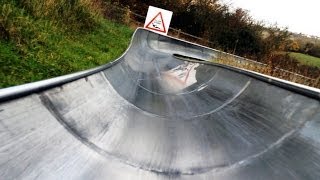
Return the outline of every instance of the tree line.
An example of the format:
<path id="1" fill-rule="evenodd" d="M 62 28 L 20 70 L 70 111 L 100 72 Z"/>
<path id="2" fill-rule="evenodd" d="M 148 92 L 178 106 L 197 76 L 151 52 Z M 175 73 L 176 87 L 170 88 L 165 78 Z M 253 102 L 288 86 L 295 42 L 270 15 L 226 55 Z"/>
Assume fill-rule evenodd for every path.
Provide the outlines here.
<path id="1" fill-rule="evenodd" d="M 232 10 L 226 5 L 219 2 L 219 0 L 156 0 L 117 0 L 111 2 L 128 9 L 138 14 L 146 15 L 149 5 L 173 11 L 173 16 L 171 24 L 171 27 L 181 30 L 188 33 L 208 40 L 214 43 L 210 46 L 217 49 L 254 59 L 263 59 L 273 52 L 285 47 L 290 33 L 284 28 L 280 28 L 276 26 L 269 27 L 265 27 L 263 23 L 255 21 L 246 10 L 239 8 Z"/>

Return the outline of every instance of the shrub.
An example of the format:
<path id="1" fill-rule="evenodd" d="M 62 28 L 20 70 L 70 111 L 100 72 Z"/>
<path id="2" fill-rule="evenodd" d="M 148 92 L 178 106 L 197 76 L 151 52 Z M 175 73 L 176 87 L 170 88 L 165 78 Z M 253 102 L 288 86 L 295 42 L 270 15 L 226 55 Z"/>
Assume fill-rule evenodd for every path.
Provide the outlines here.
<path id="1" fill-rule="evenodd" d="M 18 1 L 19 5 L 25 9 L 29 14 L 36 18 L 44 18 L 56 21 L 54 22 L 65 24 L 74 29 L 82 30 L 83 29 L 90 29 L 97 24 L 96 20 L 100 15 L 101 11 L 97 5 L 91 0 L 22 0 Z"/>
<path id="2" fill-rule="evenodd" d="M 116 2 L 104 1 L 103 3 L 104 11 L 103 13 L 105 17 L 116 22 L 119 22 L 128 25 L 130 22 L 130 10 L 128 6 L 123 6 Z"/>

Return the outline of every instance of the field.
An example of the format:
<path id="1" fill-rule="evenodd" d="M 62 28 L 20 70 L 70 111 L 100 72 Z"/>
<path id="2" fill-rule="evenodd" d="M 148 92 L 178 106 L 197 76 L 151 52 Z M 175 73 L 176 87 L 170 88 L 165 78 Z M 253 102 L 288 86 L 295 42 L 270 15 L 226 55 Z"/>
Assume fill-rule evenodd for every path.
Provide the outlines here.
<path id="1" fill-rule="evenodd" d="M 308 65 L 311 66 L 319 67 L 320 69 L 320 58 L 304 54 L 300 53 L 296 53 L 293 52 L 289 53 L 289 56 L 296 59 L 297 60 L 302 64 Z"/>

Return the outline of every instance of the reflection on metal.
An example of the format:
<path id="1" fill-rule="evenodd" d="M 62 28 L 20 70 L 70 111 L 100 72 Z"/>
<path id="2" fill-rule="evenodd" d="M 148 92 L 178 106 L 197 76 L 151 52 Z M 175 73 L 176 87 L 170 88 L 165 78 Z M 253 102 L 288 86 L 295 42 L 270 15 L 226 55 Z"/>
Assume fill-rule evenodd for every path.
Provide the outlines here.
<path id="1" fill-rule="evenodd" d="M 163 73 L 162 72 L 163 83 L 162 87 L 168 91 L 172 91 L 174 93 L 178 93 L 182 90 L 196 83 L 197 82 L 196 77 L 196 72 L 195 68 L 199 66 L 199 64 L 198 64 L 187 62 L 184 63 L 170 70 Z"/>
<path id="2" fill-rule="evenodd" d="M 0 90 L 0 179 L 158 179 L 314 179 L 318 179 L 320 175 L 320 91 L 312 89 L 308 89 L 260 75 L 224 66 L 195 61 L 197 59 L 205 60 L 215 54 L 210 49 L 156 34 L 139 28 L 133 37 L 131 45 L 124 55 L 111 64 L 91 70 L 46 81 Z M 192 57 L 191 62 L 172 55 L 181 54 L 186 57 Z"/>

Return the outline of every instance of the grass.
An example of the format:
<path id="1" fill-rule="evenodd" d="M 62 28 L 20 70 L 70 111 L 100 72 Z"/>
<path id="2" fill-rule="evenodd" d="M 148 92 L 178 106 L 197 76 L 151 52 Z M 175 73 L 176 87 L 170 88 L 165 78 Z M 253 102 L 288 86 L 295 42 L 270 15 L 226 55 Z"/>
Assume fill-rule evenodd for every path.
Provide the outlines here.
<path id="1" fill-rule="evenodd" d="M 320 58 L 304 54 L 300 53 L 291 52 L 290 51 L 289 56 L 297 60 L 302 64 L 312 66 L 319 67 L 320 69 Z"/>
<path id="2" fill-rule="evenodd" d="M 282 79 L 301 84 L 317 88 L 320 88 L 320 77 L 314 79 L 302 76 L 300 76 L 294 73 L 290 73 L 286 71 L 282 71 L 278 69 L 273 69 L 270 65 L 255 63 L 257 62 L 245 61 L 237 61 L 235 58 L 231 57 L 222 56 L 215 59 L 213 59 L 212 62 L 218 63 L 243 69 L 244 69 L 257 72 L 263 74 L 271 76 Z"/>
<path id="3" fill-rule="evenodd" d="M 129 27 L 122 25 L 103 19 L 101 15 L 107 9 L 101 10 L 98 1 L 92 0 L 73 0 L 75 1 L 63 0 L 48 1 L 42 0 L 2 0 L 0 3 L 0 88 L 8 87 L 50 78 L 75 72 L 95 67 L 109 62 L 117 58 L 124 52 L 127 47 L 133 32 Z M 312 86 L 320 87 L 319 78 L 315 82 L 287 75 L 275 71 L 269 66 L 264 67 L 249 63 L 238 63 L 234 64 L 235 60 L 223 60 L 222 63 L 248 69 L 301 83 Z M 318 58 L 296 53 L 289 54 L 300 60 L 301 62 L 320 67 L 320 62 Z M 120 15 L 110 10 L 109 14 Z"/>
<path id="4" fill-rule="evenodd" d="M 41 18 L 31 15 L 12 1 L 8 1 L 7 4 L 0 5 L 0 10 L 2 8 L 0 15 L 0 41 L 0 88 L 8 87 L 50 78 L 67 74 L 91 68 L 110 62 L 120 56 L 128 46 L 133 30 L 125 26 L 100 18 L 95 19 L 95 25 L 85 30 L 81 25 L 79 30 L 76 29 L 77 25 L 60 24 L 60 23 L 51 19 Z M 5 11 L 3 9 L 10 9 Z"/>

